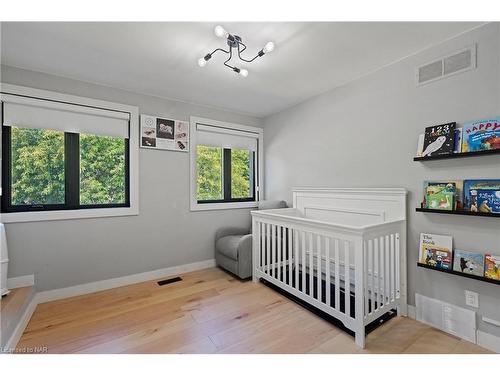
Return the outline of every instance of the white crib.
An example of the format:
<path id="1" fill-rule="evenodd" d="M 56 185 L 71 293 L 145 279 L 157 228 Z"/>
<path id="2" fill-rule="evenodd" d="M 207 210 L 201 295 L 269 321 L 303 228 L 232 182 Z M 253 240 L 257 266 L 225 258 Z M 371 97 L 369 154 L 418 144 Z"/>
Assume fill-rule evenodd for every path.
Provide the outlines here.
<path id="1" fill-rule="evenodd" d="M 365 326 L 393 309 L 397 309 L 398 315 L 407 315 L 406 286 L 406 190 L 397 188 L 336 189 L 293 189 L 293 208 L 258 211 L 252 211 L 253 241 L 253 281 L 265 280 L 342 322 L 345 327 L 355 333 L 355 341 L 358 346 L 365 347 Z"/>

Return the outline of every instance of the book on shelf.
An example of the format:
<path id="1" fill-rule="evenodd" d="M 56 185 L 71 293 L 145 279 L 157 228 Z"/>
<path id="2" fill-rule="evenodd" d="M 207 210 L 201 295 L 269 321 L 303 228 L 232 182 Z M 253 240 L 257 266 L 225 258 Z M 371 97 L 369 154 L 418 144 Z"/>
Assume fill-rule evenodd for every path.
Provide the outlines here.
<path id="1" fill-rule="evenodd" d="M 492 213 L 500 213 L 500 179 L 482 179 L 478 180 L 464 180 L 464 206 L 465 210 L 473 212 Z"/>
<path id="2" fill-rule="evenodd" d="M 437 268 L 447 270 L 451 270 L 452 260 L 452 237 L 450 236 L 439 235 L 433 234 L 421 233 L 420 237 L 419 256 L 419 263 L 427 265 Z"/>
<path id="3" fill-rule="evenodd" d="M 455 249 L 453 253 L 453 270 L 466 274 L 484 277 L 484 255 L 479 253 L 469 252 Z"/>
<path id="4" fill-rule="evenodd" d="M 455 129 L 454 148 L 454 153 L 461 153 L 462 151 L 462 128 L 457 128 Z"/>
<path id="5" fill-rule="evenodd" d="M 423 152 L 424 142 L 424 135 L 423 133 L 419 135 L 417 145 L 417 150 L 416 155 L 417 157 L 421 157 Z"/>
<path id="6" fill-rule="evenodd" d="M 489 150 L 500 149 L 500 117 L 492 117 L 494 118 L 468 122 L 464 124 L 462 132 L 462 145 L 461 152 L 482 151 Z"/>
<path id="7" fill-rule="evenodd" d="M 446 210 L 450 211 L 460 209 L 463 207 L 462 200 L 463 182 L 459 180 L 454 181 L 424 181 L 424 203 L 422 206 L 429 209 Z"/>
<path id="8" fill-rule="evenodd" d="M 452 122 L 446 124 L 436 125 L 425 128 L 424 142 L 423 147 L 422 156 L 427 156 L 446 155 L 454 153 L 455 135 L 456 122 Z"/>
<path id="9" fill-rule="evenodd" d="M 485 254 L 485 264 L 484 277 L 487 278 L 496 280 L 500 280 L 500 255 Z"/>

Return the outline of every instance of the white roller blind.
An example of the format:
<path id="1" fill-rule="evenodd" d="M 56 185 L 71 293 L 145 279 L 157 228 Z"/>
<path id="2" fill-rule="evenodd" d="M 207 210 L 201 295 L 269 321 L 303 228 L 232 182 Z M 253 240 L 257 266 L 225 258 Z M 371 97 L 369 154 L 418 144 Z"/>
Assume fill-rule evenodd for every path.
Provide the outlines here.
<path id="1" fill-rule="evenodd" d="M 258 133 L 251 132 L 206 125 L 202 124 L 197 124 L 197 144 L 202 145 L 226 148 L 256 151 L 257 147 Z"/>
<path id="2" fill-rule="evenodd" d="M 83 106 L 40 99 L 35 99 L 12 95 L 2 95 L 3 108 L 4 126 L 13 126 L 27 128 L 34 128 L 49 129 L 67 132 L 100 135 L 124 138 L 129 138 L 129 114 L 127 113 Z"/>

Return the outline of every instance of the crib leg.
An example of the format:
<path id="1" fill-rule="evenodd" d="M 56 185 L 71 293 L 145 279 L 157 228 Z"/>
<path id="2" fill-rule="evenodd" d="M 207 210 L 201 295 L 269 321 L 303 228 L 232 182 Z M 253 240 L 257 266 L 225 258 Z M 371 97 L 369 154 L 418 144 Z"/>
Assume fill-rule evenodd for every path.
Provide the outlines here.
<path id="1" fill-rule="evenodd" d="M 407 312 L 407 306 L 406 299 L 405 301 L 401 301 L 399 305 L 397 307 L 397 316 L 401 316 L 405 317 L 408 315 Z"/>
<path id="2" fill-rule="evenodd" d="M 363 326 L 362 328 L 358 328 L 355 333 L 355 341 L 356 345 L 363 349 L 365 348 L 365 327 Z"/>

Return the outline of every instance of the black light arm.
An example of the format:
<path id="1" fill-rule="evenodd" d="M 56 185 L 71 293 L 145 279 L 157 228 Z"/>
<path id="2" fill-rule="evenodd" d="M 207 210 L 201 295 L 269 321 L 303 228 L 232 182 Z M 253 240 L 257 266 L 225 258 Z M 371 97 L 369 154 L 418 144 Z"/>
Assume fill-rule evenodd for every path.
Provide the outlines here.
<path id="1" fill-rule="evenodd" d="M 241 54 L 241 53 L 247 48 L 246 45 L 241 42 L 239 42 L 238 45 L 238 56 L 241 60 L 249 63 L 252 62 L 259 57 L 263 56 L 265 54 L 263 50 L 260 50 L 256 56 L 250 60 L 248 60 L 242 57 Z M 243 45 L 244 48 L 240 50 L 240 45 Z"/>

